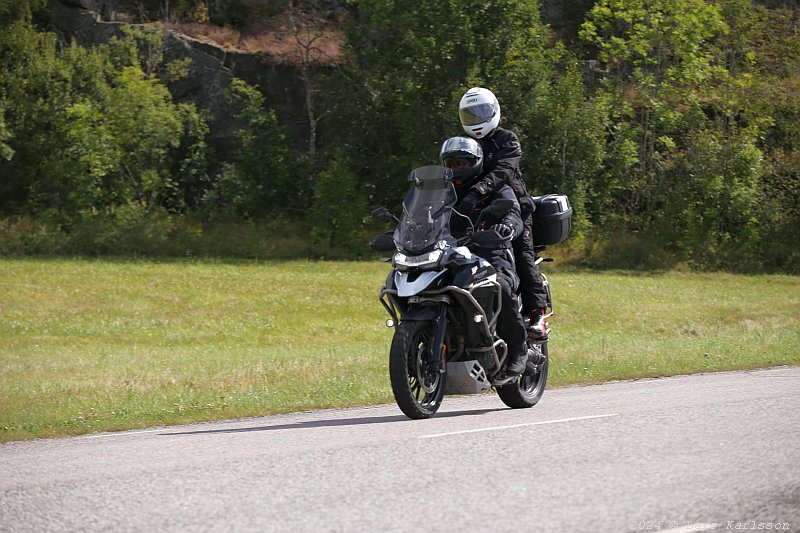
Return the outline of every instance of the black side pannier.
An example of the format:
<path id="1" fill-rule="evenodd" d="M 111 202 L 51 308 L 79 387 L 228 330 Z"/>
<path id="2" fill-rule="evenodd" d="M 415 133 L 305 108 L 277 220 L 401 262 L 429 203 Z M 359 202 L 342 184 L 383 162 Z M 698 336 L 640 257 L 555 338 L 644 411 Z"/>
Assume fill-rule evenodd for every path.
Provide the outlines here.
<path id="1" fill-rule="evenodd" d="M 535 209 L 533 216 L 533 245 L 553 245 L 562 243 L 569 235 L 571 228 L 571 221 L 573 210 L 566 195 L 549 194 L 533 198 Z"/>

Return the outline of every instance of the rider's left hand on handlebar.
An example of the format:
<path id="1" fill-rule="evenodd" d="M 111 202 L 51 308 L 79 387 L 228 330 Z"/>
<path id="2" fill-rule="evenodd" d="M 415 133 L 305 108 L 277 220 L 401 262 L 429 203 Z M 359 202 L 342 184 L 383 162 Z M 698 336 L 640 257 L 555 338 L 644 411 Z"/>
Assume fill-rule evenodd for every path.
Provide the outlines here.
<path id="1" fill-rule="evenodd" d="M 512 240 L 514 236 L 514 232 L 513 228 L 506 224 L 502 223 L 499 223 L 494 225 L 489 228 L 497 232 L 499 236 L 503 238 L 503 239 Z"/>

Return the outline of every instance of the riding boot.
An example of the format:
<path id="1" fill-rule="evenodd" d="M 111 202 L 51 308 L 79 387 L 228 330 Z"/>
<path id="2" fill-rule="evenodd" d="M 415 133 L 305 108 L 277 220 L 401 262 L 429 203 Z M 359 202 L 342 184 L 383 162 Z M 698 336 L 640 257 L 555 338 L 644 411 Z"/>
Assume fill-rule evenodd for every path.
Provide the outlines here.
<path id="1" fill-rule="evenodd" d="M 525 344 L 515 346 L 513 347 L 509 347 L 509 356 L 506 371 L 507 375 L 512 376 L 517 376 L 523 373 L 525 369 L 527 358 L 527 352 Z"/>
<path id="2" fill-rule="evenodd" d="M 545 318 L 546 310 L 543 308 L 537 308 L 530 312 L 527 326 L 528 336 L 534 339 L 543 339 L 547 337 L 550 331 Z"/>
<path id="3" fill-rule="evenodd" d="M 510 383 L 519 378 L 525 369 L 528 355 L 525 344 L 509 347 L 509 353 L 506 367 L 496 378 L 493 383 L 497 386 L 501 386 Z"/>

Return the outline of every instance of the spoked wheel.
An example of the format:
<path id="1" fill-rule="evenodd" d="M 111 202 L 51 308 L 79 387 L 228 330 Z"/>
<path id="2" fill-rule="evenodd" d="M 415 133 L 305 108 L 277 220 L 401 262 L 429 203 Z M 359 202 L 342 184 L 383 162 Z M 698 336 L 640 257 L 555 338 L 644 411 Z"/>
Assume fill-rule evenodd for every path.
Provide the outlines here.
<path id="1" fill-rule="evenodd" d="M 446 374 L 440 372 L 432 365 L 425 362 L 432 334 L 432 322 L 409 321 L 411 322 L 402 322 L 398 325 L 393 338 L 390 351 L 390 378 L 393 392 L 396 402 L 405 415 L 413 419 L 423 419 L 432 417 L 439 408 L 444 395 Z"/>
<path id="2" fill-rule="evenodd" d="M 549 362 L 547 340 L 539 344 L 530 342 L 527 347 L 541 353 L 545 358 L 543 362 L 535 364 L 528 360 L 524 373 L 515 381 L 497 388 L 498 395 L 505 404 L 512 408 L 526 408 L 534 406 L 540 400 L 545 388 L 547 379 Z"/>

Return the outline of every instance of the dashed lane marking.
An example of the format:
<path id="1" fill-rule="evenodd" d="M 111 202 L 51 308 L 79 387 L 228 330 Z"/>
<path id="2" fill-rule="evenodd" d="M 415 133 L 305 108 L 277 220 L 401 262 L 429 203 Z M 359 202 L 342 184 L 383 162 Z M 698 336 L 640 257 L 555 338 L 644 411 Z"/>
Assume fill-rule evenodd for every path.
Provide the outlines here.
<path id="1" fill-rule="evenodd" d="M 493 427 L 475 429 L 449 432 L 418 436 L 417 439 L 424 439 L 435 438 L 447 436 L 474 433 L 491 431 L 541 425 L 552 424 L 566 422 L 605 418 L 619 416 L 618 414 L 604 414 L 591 416 L 568 418 L 535 422 Z"/>

